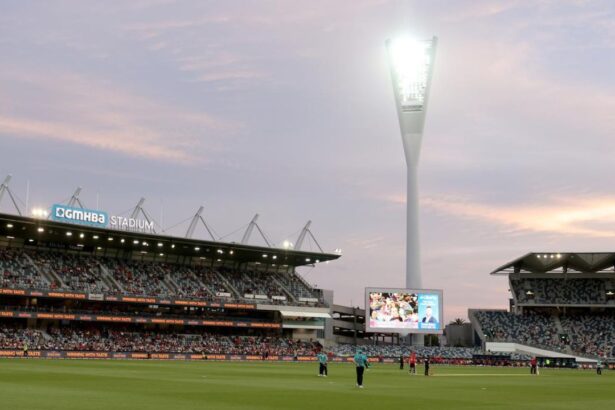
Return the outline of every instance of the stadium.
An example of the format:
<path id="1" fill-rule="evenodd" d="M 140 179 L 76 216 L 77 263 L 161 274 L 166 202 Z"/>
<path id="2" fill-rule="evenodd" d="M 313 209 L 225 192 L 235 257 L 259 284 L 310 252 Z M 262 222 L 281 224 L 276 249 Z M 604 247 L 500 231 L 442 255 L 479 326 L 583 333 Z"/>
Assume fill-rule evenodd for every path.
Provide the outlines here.
<path id="1" fill-rule="evenodd" d="M 13 410 L 142 409 L 351 409 L 400 407 L 442 409 L 578 409 L 614 407 L 615 349 L 615 197 L 608 191 L 612 158 L 612 83 L 613 9 L 590 2 L 437 2 L 364 0 L 329 2 L 212 2 L 141 0 L 130 2 L 67 2 L 7 5 L 0 16 L 0 49 L 6 57 L 0 76 L 0 177 L 0 232 L 0 407 Z M 236 214 L 259 210 L 248 223 L 222 236 L 211 226 L 238 226 Z M 282 237 L 283 230 L 310 214 L 310 220 L 299 230 Z M 274 215 L 264 230 L 259 213 Z M 70 198 L 53 200 L 77 185 Z"/>
<path id="2" fill-rule="evenodd" d="M 395 329 L 391 333 L 366 328 L 366 310 L 333 304 L 333 292 L 312 287 L 295 270 L 306 264 L 334 262 L 341 254 L 301 251 L 301 243 L 310 232 L 308 224 L 293 247 L 279 248 L 248 245 L 251 232 L 261 230 L 255 220 L 248 225 L 241 244 L 191 239 L 190 234 L 201 221 L 199 213 L 193 218 L 185 237 L 164 236 L 148 230 L 148 223 L 135 221 L 129 229 L 101 227 L 108 218 L 106 212 L 81 209 L 76 195 L 66 204 L 55 204 L 48 210 L 36 210 L 36 216 L 0 215 L 0 269 L 1 273 L 0 355 L 5 358 L 37 360 L 30 371 L 59 371 L 67 362 L 69 378 L 91 371 L 104 375 L 108 366 L 65 359 L 128 360 L 133 371 L 153 375 L 151 368 L 141 363 L 156 362 L 169 363 L 163 372 L 202 372 L 197 368 L 175 363 L 209 363 L 206 377 L 221 377 L 229 372 L 254 372 L 259 377 L 306 377 L 313 374 L 319 352 L 326 352 L 334 377 L 350 372 L 356 351 L 364 351 L 372 365 L 372 373 L 383 372 L 376 383 L 390 383 L 400 364 L 414 354 L 419 364 L 429 358 L 436 375 L 525 376 L 533 357 L 537 359 L 544 375 L 550 369 L 569 369 L 584 377 L 592 375 L 599 360 L 608 368 L 615 368 L 614 354 L 613 281 L 615 253 L 531 253 L 493 270 L 492 275 L 508 275 L 511 292 L 509 310 L 469 309 L 470 323 L 448 325 L 433 346 L 408 344 Z M 148 218 L 141 201 L 129 219 Z M 105 215 L 92 222 L 87 211 Z M 13 364 L 3 363 L 5 371 L 16 371 Z M 71 214 L 71 222 L 63 221 Z"/>

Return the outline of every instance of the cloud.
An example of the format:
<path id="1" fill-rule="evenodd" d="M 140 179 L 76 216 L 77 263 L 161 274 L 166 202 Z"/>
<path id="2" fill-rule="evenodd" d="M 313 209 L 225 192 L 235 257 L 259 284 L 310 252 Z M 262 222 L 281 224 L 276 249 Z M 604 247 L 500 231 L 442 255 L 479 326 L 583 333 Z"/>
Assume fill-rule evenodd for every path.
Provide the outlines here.
<path id="1" fill-rule="evenodd" d="M 493 205 L 471 201 L 458 197 L 427 197 L 421 199 L 421 205 L 427 209 L 458 217 L 482 221 L 495 224 L 503 228 L 509 233 L 533 232 L 586 237 L 609 238 L 615 237 L 615 232 L 610 225 L 615 224 L 615 197 L 573 198 L 551 200 L 543 204 L 513 205 Z"/>
<path id="2" fill-rule="evenodd" d="M 132 93 L 126 89 L 100 79 L 62 72 L 43 75 L 36 73 L 19 73 L 6 71 L 0 73 L 0 82 L 20 90 L 34 89 L 37 97 L 34 101 L 25 92 L 22 99 L 18 93 L 0 95 L 0 106 L 11 107 L 0 112 L 0 136 L 9 137 L 62 141 L 98 149 L 118 152 L 129 156 L 176 162 L 186 164 L 207 161 L 203 151 L 205 145 L 209 153 L 223 149 L 223 143 L 219 137 L 232 135 L 237 126 L 213 117 L 207 113 L 178 108 Z"/>

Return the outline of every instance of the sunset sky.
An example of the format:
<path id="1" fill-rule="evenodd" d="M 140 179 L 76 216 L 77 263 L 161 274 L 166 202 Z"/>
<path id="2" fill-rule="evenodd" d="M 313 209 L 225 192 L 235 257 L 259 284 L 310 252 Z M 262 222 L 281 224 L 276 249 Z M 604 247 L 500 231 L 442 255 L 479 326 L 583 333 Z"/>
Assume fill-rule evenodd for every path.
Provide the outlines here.
<path id="1" fill-rule="evenodd" d="M 170 227 L 194 214 L 199 205 L 205 205 L 205 218 L 225 241 L 240 240 L 242 227 L 258 212 L 261 226 L 275 243 L 296 239 L 302 225 L 311 218 L 313 232 L 325 250 L 344 249 L 340 261 L 299 270 L 310 283 L 335 291 L 336 303 L 362 305 L 364 286 L 402 286 L 405 281 L 405 165 L 384 46 L 386 38 L 407 34 L 423 39 L 436 35 L 439 41 L 420 166 L 421 239 L 424 287 L 444 290 L 446 320 L 466 316 L 468 307 L 507 307 L 508 287 L 505 278 L 488 276 L 493 269 L 527 252 L 614 251 L 615 242 L 615 4 L 611 1 L 395 1 L 379 0 L 317 1 L 22 1 L 0 0 L 0 179 L 11 172 L 13 190 L 24 202 L 28 182 L 30 206 L 47 206 L 66 199 L 78 185 L 83 187 L 83 204 L 119 214 L 131 208 L 142 195 L 147 198 L 146 207 L 162 226 Z M 166 233 L 181 236 L 188 224 L 180 224 Z M 13 212 L 6 199 L 0 206 L 2 212 Z"/>

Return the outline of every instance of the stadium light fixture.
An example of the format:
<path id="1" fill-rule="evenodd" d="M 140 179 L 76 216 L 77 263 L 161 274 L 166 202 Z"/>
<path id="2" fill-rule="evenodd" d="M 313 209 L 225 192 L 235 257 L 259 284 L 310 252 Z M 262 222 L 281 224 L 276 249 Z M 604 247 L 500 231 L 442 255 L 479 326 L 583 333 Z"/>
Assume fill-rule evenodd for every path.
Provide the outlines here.
<path id="1" fill-rule="evenodd" d="M 10 229 L 13 228 L 13 224 L 9 223 L 5 226 Z"/>
<path id="2" fill-rule="evenodd" d="M 36 229 L 38 230 L 37 231 L 40 233 L 44 232 L 44 228 L 40 227 Z"/>
<path id="3" fill-rule="evenodd" d="M 398 117 L 407 167 L 407 211 L 406 225 L 406 288 L 422 288 L 422 282 L 420 262 L 418 183 L 418 167 L 427 107 L 435 56 L 437 41 L 435 37 L 429 40 L 419 40 L 406 36 L 387 40 L 386 45 Z"/>
<path id="4" fill-rule="evenodd" d="M 94 235 L 93 238 L 95 240 L 99 239 L 99 236 L 98 235 Z"/>
<path id="5" fill-rule="evenodd" d="M 49 214 L 47 210 L 40 208 L 33 208 L 31 212 L 32 216 L 38 218 L 46 218 L 48 215 Z"/>
<path id="6" fill-rule="evenodd" d="M 391 67 L 393 72 L 394 86 L 402 109 L 413 111 L 422 111 L 424 107 L 426 98 L 433 57 L 433 48 L 435 44 L 434 40 L 422 41 L 407 37 L 401 37 L 387 42 Z"/>
<path id="7" fill-rule="evenodd" d="M 194 249 L 195 251 L 199 251 L 200 249 L 200 247 L 195 247 Z"/>
<path id="8" fill-rule="evenodd" d="M 71 237 L 72 236 L 72 232 L 68 231 L 67 233 L 66 231 L 66 236 Z"/>
<path id="9" fill-rule="evenodd" d="M 156 245 L 159 247 L 163 247 L 163 243 L 160 242 Z"/>
<path id="10" fill-rule="evenodd" d="M 122 244 L 125 243 L 125 239 L 123 237 L 120 241 Z"/>
<path id="11" fill-rule="evenodd" d="M 108 237 L 108 241 L 112 241 L 115 239 L 112 237 Z"/>
<path id="12" fill-rule="evenodd" d="M 82 239 L 86 236 L 85 235 L 84 233 L 80 233 L 79 237 Z"/>

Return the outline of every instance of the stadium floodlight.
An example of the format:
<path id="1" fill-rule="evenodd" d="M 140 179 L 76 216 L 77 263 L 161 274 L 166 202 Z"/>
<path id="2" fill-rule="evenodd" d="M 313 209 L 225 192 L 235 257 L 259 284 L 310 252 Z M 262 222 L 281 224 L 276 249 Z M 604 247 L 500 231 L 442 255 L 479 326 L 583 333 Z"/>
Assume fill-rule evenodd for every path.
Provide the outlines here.
<path id="1" fill-rule="evenodd" d="M 396 103 L 407 167 L 407 222 L 406 265 L 406 287 L 418 289 L 422 288 L 422 280 L 420 266 L 420 256 L 417 171 L 420 154 L 426 111 L 433 70 L 437 40 L 434 36 L 431 40 L 418 40 L 407 37 L 387 40 L 386 44 Z"/>

